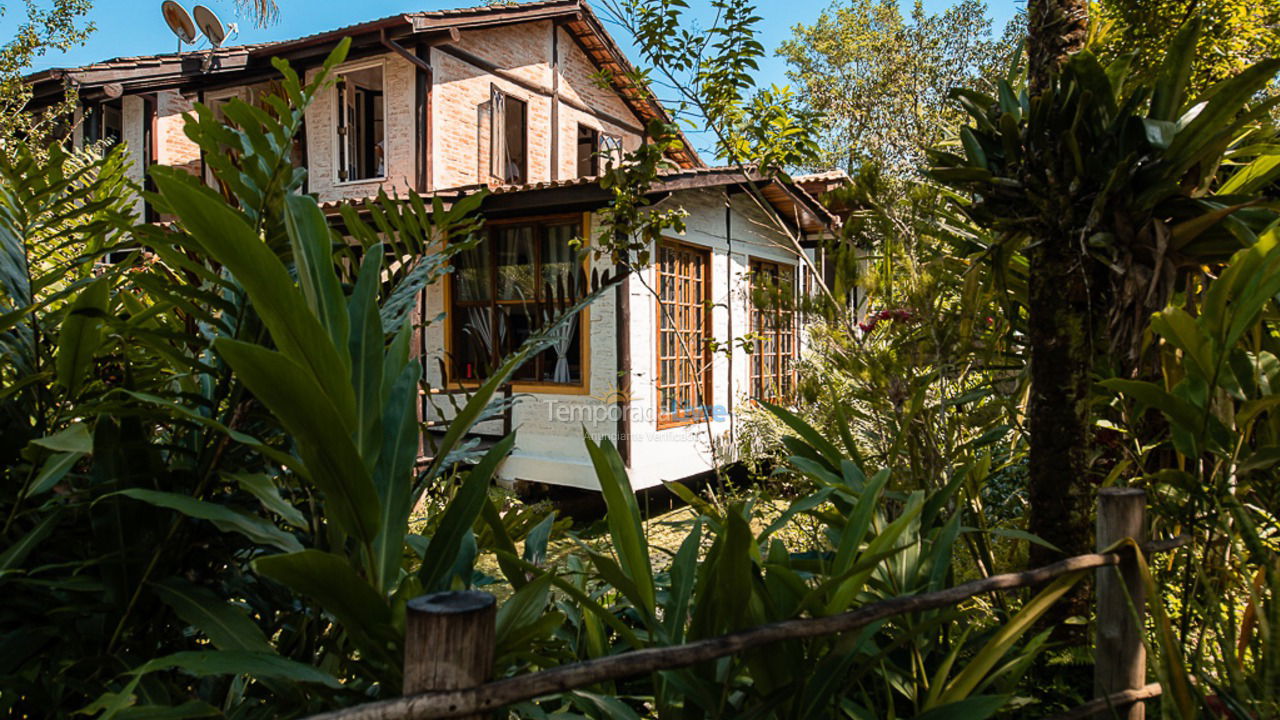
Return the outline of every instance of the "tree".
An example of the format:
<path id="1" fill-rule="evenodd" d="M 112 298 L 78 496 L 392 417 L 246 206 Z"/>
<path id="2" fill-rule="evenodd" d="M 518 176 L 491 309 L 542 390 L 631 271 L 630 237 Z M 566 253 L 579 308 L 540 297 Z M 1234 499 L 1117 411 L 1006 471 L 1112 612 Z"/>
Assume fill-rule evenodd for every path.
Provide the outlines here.
<path id="1" fill-rule="evenodd" d="M 924 149 L 940 142 L 961 118 L 958 110 L 948 102 L 947 94 L 952 87 L 974 85 L 991 76 L 990 67 L 1009 56 L 1011 45 L 991 37 L 992 26 L 983 0 L 964 0 L 938 14 L 927 13 L 919 0 L 914 5 L 908 17 L 904 17 L 896 0 L 850 0 L 826 10 L 811 25 L 799 24 L 777 52 L 790 63 L 789 78 L 798 85 L 809 109 L 826 117 L 819 166 L 842 167 L 853 176 L 864 164 L 873 163 L 894 177 L 909 175 L 921 164 Z"/>
<path id="2" fill-rule="evenodd" d="M 1194 51 L 1197 62 L 1191 78 L 1191 88 L 1198 92 L 1217 82 L 1239 73 L 1254 62 L 1280 54 L 1280 4 L 1250 0 L 1149 0 L 1142 2 L 1127 0 L 1103 0 L 1097 4 L 1099 25 L 1111 27 L 1105 38 L 1107 54 L 1113 57 L 1126 53 L 1134 53 L 1134 67 L 1140 74 L 1149 75 L 1159 67 L 1160 61 L 1181 26 L 1197 12 L 1204 20 L 1204 26 Z"/>
<path id="3" fill-rule="evenodd" d="M 1030 391 L 1027 428 L 1030 447 L 1028 486 L 1029 509 L 1028 529 L 1071 557 L 1091 550 L 1092 483 L 1089 476 L 1090 419 L 1089 400 L 1095 329 L 1091 313 L 1097 289 L 1102 286 L 1099 266 L 1087 252 L 1071 205 L 1076 198 L 1062 184 L 1067 176 L 1058 170 L 1071 155 L 1060 137 L 1048 133 L 1031 137 L 1021 179 L 1035 187 L 1044 178 L 1046 206 L 1038 214 L 1041 219 L 1028 240 L 1028 340 L 1030 351 Z M 1030 0 L 1028 4 L 1028 88 L 1031 105 L 1042 104 L 1064 62 L 1085 46 L 1089 8 L 1086 0 Z M 1075 593 L 1072 602 L 1062 604 L 1055 614 L 1060 619 L 1086 610 L 1087 594 Z M 1058 553 L 1034 543 L 1029 550 L 1032 566 L 1057 559 Z"/>
<path id="4" fill-rule="evenodd" d="M 51 50 L 61 51 L 82 43 L 94 29 L 94 25 L 83 20 L 91 5 L 89 0 L 52 0 L 51 6 L 46 7 L 30 1 L 25 4 L 26 18 L 18 27 L 14 37 L 0 48 L 0 152 L 7 152 L 10 139 L 44 134 L 56 129 L 58 123 L 68 117 L 74 106 L 69 99 L 41 113 L 30 113 L 26 107 L 32 93 L 23 78 L 36 60 Z M 7 7 L 0 5 L 0 17 L 4 16 Z"/>

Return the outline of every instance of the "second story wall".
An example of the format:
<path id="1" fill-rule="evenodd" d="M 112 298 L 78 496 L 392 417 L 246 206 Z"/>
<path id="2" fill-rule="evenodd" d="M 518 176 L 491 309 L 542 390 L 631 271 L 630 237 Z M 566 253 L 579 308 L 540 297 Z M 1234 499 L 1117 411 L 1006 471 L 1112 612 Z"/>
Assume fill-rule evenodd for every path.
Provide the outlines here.
<path id="1" fill-rule="evenodd" d="M 351 105 L 362 104 L 361 112 L 368 110 L 370 103 L 380 104 L 382 109 L 372 108 L 383 125 L 381 138 L 370 144 L 378 154 L 376 146 L 380 144 L 382 169 L 371 171 L 373 177 L 342 179 L 339 164 L 343 154 L 339 144 L 339 102 L 343 92 L 331 86 L 315 99 L 306 116 L 306 151 L 308 166 L 308 190 L 317 194 L 321 201 L 375 197 L 380 187 L 391 193 L 403 194 L 414 187 L 418 138 L 414 108 L 416 67 L 397 55 L 389 53 L 343 64 L 334 71 L 339 79 L 346 78 L 349 93 L 358 85 L 376 85 L 375 78 L 380 78 L 382 98 L 372 97 L 365 91 Z M 316 74 L 314 70 L 307 73 L 308 81 Z"/>

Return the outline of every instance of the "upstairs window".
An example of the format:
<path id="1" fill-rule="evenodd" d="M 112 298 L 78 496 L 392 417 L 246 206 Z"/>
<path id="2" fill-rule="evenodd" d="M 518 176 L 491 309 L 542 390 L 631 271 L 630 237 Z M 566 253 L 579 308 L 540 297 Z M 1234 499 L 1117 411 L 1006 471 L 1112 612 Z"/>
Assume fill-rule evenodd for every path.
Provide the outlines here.
<path id="1" fill-rule="evenodd" d="M 751 330 L 756 336 L 750 362 L 750 394 L 753 399 L 777 403 L 791 399 L 795 378 L 795 322 L 793 309 L 795 270 L 792 266 L 761 260 L 752 260 L 750 266 L 751 312 Z"/>
<path id="2" fill-rule="evenodd" d="M 523 184 L 527 182 L 528 173 L 527 156 L 527 103 L 491 86 L 490 169 L 491 176 L 500 184 Z"/>
<path id="3" fill-rule="evenodd" d="M 599 149 L 600 158 L 605 167 L 620 165 L 624 157 L 623 141 L 621 136 L 609 134 L 600 134 Z"/>
<path id="4" fill-rule="evenodd" d="M 452 379 L 469 383 L 483 379 L 531 335 L 552 322 L 585 293 L 585 273 L 576 247 L 583 231 L 581 220 L 560 218 L 489 225 L 487 237 L 475 247 L 455 256 L 451 277 L 450 312 Z M 585 311 L 557 326 L 552 346 L 518 369 L 512 378 L 519 383 L 561 386 L 582 386 L 586 351 L 583 339 Z"/>
<path id="5" fill-rule="evenodd" d="M 123 139 L 123 121 L 122 104 L 120 100 L 115 100 L 102 103 L 91 111 L 86 121 L 85 128 L 85 139 L 87 144 L 103 142 L 107 148 L 113 147 Z"/>
<path id="6" fill-rule="evenodd" d="M 385 111 L 382 66 L 376 66 L 339 74 L 337 82 L 338 114 L 337 122 L 338 144 L 338 182 L 351 182 L 385 177 Z"/>
<path id="7" fill-rule="evenodd" d="M 577 135 L 577 177 L 595 176 L 600 174 L 599 161 L 600 134 L 598 130 L 579 124 Z"/>
<path id="8" fill-rule="evenodd" d="M 659 293 L 657 349 L 658 428 L 667 427 L 695 422 L 704 417 L 704 408 L 711 403 L 711 385 L 709 337 L 710 309 L 710 252 L 706 249 L 663 240 L 658 247 L 656 267 Z"/>

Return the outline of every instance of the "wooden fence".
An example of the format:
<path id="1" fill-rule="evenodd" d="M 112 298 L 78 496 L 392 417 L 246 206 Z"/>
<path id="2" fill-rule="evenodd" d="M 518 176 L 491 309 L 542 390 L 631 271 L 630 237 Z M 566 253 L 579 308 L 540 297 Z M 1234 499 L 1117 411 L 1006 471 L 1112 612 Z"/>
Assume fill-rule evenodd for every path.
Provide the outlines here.
<path id="1" fill-rule="evenodd" d="M 784 640 L 804 639 L 849 632 L 887 618 L 954 605 L 978 595 L 1038 585 L 1066 574 L 1096 569 L 1097 626 L 1095 633 L 1095 699 L 1054 720 L 1102 715 L 1144 720 L 1144 700 L 1160 695 L 1160 685 L 1145 683 L 1145 654 L 1141 633 L 1141 615 L 1146 592 L 1132 547 L 1106 552 L 1120 541 L 1130 537 L 1142 545 L 1144 554 L 1163 552 L 1182 546 L 1184 538 L 1145 543 L 1145 494 L 1142 490 L 1113 488 L 1098 493 L 1097 553 L 1072 557 L 1044 567 L 980 579 L 937 592 L 897 597 L 832 616 L 792 619 L 676 646 L 647 648 L 490 682 L 492 676 L 496 604 L 491 594 L 475 591 L 437 593 L 412 600 L 408 605 L 405 650 L 405 696 L 315 715 L 308 720 L 426 720 L 440 718 L 483 718 L 509 704 L 623 678 L 694 665 Z M 1134 622 L 1133 607 L 1138 609 L 1139 623 Z"/>

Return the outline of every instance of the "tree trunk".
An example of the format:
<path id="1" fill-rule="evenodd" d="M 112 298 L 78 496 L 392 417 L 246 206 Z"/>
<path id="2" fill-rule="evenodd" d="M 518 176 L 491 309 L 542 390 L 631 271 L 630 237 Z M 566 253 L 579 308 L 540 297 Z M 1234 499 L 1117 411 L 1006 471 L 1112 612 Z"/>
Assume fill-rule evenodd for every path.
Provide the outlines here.
<path id="1" fill-rule="evenodd" d="M 1088 465 L 1090 439 L 1089 393 L 1093 355 L 1093 265 L 1081 242 L 1069 229 L 1070 207 L 1064 207 L 1058 217 L 1064 224 L 1054 226 L 1052 217 L 1029 248 L 1029 336 L 1031 363 L 1031 382 L 1028 425 L 1030 446 L 1029 489 L 1029 531 L 1048 541 L 1069 557 L 1091 551 L 1091 505 L 1093 484 Z M 1029 91 L 1033 98 L 1053 86 L 1053 77 L 1069 56 L 1083 47 L 1087 31 L 1087 0 L 1028 0 L 1028 29 Z M 1028 173 L 1047 179 L 1051 197 L 1070 203 L 1070 189 L 1054 185 L 1059 158 L 1068 157 L 1057 146 L 1061 138 L 1033 138 Z M 1088 590 L 1081 586 L 1049 611 L 1044 624 L 1062 628 L 1061 620 L 1088 612 Z M 1059 554 L 1034 543 L 1030 549 L 1030 565 L 1037 566 L 1062 558 Z"/>

